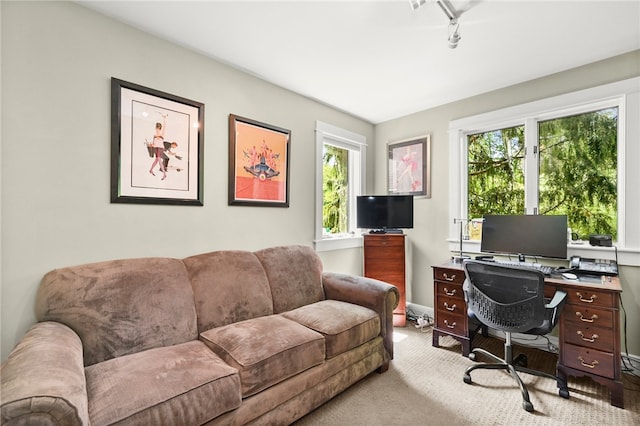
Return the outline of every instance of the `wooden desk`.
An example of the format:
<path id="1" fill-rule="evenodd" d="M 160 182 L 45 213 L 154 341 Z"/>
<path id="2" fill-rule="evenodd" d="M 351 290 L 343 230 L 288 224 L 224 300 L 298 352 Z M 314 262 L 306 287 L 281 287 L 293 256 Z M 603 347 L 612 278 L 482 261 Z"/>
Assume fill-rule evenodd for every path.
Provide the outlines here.
<path id="1" fill-rule="evenodd" d="M 567 390 L 567 376 L 577 377 L 586 376 L 609 388 L 612 405 L 623 408 L 623 385 L 621 379 L 621 351 L 619 301 L 622 290 L 618 277 L 594 277 L 582 278 L 578 281 L 570 281 L 554 277 L 545 278 L 545 296 L 551 297 L 557 288 L 566 292 L 568 297 L 559 321 L 559 357 L 557 367 L 558 384 L 561 389 Z M 465 277 L 461 264 L 449 262 L 438 266 L 433 266 L 434 280 L 434 311 L 433 346 L 438 348 L 440 335 L 448 335 L 461 342 L 463 356 L 468 356 L 471 347 L 474 331 L 470 329 L 462 287 Z"/>

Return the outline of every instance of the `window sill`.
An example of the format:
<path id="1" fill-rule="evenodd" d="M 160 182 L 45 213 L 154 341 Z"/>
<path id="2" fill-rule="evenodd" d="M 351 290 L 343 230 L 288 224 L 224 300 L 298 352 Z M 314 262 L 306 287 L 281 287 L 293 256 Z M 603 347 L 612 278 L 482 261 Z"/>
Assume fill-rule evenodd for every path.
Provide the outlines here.
<path id="1" fill-rule="evenodd" d="M 363 243 L 363 239 L 362 236 L 344 236 L 337 237 L 337 236 L 333 238 L 327 238 L 320 240 L 315 240 L 314 243 L 316 252 L 317 252 L 346 249 L 351 248 L 362 247 Z"/>
<path id="2" fill-rule="evenodd" d="M 578 256 L 588 258 L 616 260 L 616 251 L 615 247 L 596 247 L 586 244 L 569 244 L 567 257 Z M 622 266 L 640 266 L 640 250 L 634 249 L 617 248 L 617 255 L 618 258 L 617 263 Z M 463 252 L 470 255 L 480 254 L 480 241 L 476 240 L 463 240 Z M 457 254 L 460 250 L 459 240 L 455 239 L 448 239 L 449 249 L 452 253 Z M 554 259 L 549 259 L 549 263 L 553 263 Z"/>

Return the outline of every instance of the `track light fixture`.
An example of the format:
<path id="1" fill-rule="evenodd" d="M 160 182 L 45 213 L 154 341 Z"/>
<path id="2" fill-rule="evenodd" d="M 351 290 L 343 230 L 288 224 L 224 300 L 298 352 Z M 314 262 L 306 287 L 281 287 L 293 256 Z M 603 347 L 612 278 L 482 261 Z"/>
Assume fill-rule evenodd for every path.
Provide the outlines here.
<path id="1" fill-rule="evenodd" d="M 448 0 L 436 0 L 437 3 L 443 11 L 449 20 L 448 33 L 448 41 L 449 47 L 453 49 L 456 48 L 461 39 L 460 32 L 460 26 L 458 22 L 459 14 Z M 409 0 L 411 6 L 414 11 L 426 4 L 427 0 Z"/>

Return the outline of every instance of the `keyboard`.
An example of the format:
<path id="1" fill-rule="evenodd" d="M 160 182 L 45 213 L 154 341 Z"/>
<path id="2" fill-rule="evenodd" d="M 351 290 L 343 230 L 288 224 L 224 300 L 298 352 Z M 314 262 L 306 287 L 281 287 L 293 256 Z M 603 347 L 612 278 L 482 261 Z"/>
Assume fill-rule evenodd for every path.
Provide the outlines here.
<path id="1" fill-rule="evenodd" d="M 515 267 L 525 268 L 537 270 L 548 276 L 554 273 L 555 267 L 547 265 L 543 265 L 538 263 L 528 262 L 524 262 L 510 261 L 500 260 L 494 262 L 497 264 Z"/>

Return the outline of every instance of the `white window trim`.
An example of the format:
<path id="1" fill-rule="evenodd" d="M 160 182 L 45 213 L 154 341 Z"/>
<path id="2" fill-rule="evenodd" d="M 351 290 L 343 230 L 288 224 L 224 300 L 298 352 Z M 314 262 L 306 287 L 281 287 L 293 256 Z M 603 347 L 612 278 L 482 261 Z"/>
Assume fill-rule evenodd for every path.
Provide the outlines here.
<path id="1" fill-rule="evenodd" d="M 618 240 L 617 256 L 619 264 L 624 265 L 640 266 L 640 221 L 627 219 L 640 217 L 640 168 L 636 166 L 640 161 L 640 80 L 636 77 L 618 82 L 566 94 L 452 121 L 449 126 L 449 184 L 453 195 L 449 199 L 449 247 L 452 252 L 459 251 L 459 229 L 453 218 L 466 218 L 467 192 L 467 183 L 463 176 L 467 171 L 466 141 L 467 134 L 525 124 L 527 120 L 540 120 L 566 114 L 577 113 L 609 106 L 619 106 L 618 165 Z M 568 249 L 568 257 L 575 255 L 601 259 L 614 259 L 617 251 L 613 248 L 592 247 L 588 245 L 569 244 Z M 480 245 L 478 241 L 463 241 L 463 251 L 469 253 L 480 253 Z M 537 126 L 528 126 L 528 132 L 537 132 Z"/>
<path id="2" fill-rule="evenodd" d="M 356 196 L 362 194 L 366 180 L 366 137 L 362 135 L 316 120 L 315 138 L 316 150 L 315 155 L 316 167 L 315 180 L 316 184 L 315 193 L 315 238 L 314 243 L 316 251 L 324 251 L 360 247 L 364 244 L 362 236 L 356 233 L 355 213 L 356 209 Z M 349 228 L 354 231 L 348 236 L 333 236 L 328 238 L 322 233 L 323 187 L 322 158 L 323 154 L 323 147 L 326 142 L 337 146 L 360 152 L 360 176 L 351 177 L 349 188 L 350 192 L 349 196 L 351 203 L 349 207 L 350 215 L 350 221 Z M 350 155 L 350 170 L 352 160 Z"/>

